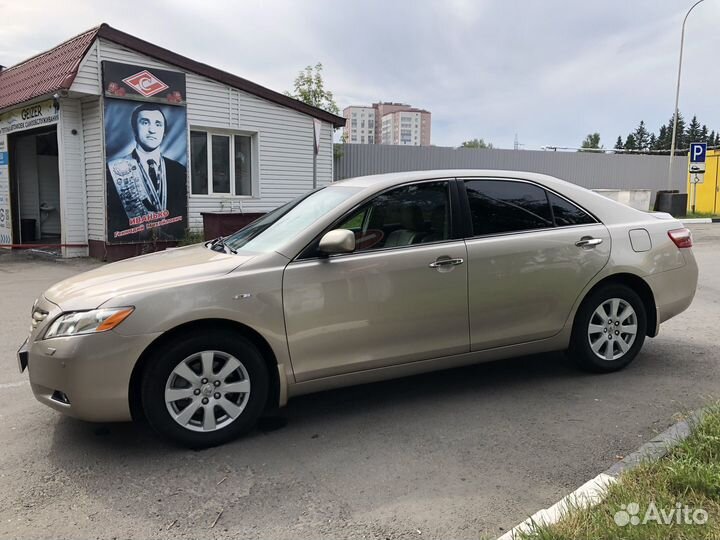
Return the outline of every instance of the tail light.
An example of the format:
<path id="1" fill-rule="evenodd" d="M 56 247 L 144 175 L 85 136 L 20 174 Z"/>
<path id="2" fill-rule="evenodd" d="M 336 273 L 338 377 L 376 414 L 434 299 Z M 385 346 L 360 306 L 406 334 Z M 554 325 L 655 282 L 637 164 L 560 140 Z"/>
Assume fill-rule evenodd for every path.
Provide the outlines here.
<path id="1" fill-rule="evenodd" d="M 675 245 L 679 248 L 689 248 L 693 246 L 691 231 L 686 228 L 681 228 L 668 231 L 668 235 Z"/>

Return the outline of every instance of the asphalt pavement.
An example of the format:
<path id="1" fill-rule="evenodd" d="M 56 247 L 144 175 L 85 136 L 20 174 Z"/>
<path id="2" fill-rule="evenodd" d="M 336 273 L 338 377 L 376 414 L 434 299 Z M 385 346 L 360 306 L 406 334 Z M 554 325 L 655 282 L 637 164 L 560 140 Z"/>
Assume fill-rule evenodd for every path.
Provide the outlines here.
<path id="1" fill-rule="evenodd" d="M 0 538 L 378 538 L 493 538 L 585 482 L 673 423 L 676 414 L 699 407 L 720 394 L 720 351 L 716 340 L 720 309 L 720 224 L 693 226 L 701 283 L 691 309 L 662 326 L 659 337 L 648 340 L 635 362 L 619 374 L 591 375 L 578 371 L 560 354 L 532 356 L 305 396 L 291 400 L 287 408 L 267 416 L 250 436 L 219 448 L 196 452 L 178 449 L 159 440 L 145 424 L 89 424 L 61 416 L 34 400 L 25 374 L 19 374 L 14 353 L 28 331 L 32 300 L 52 283 L 98 264 L 90 261 L 60 261 L 0 254 Z"/>

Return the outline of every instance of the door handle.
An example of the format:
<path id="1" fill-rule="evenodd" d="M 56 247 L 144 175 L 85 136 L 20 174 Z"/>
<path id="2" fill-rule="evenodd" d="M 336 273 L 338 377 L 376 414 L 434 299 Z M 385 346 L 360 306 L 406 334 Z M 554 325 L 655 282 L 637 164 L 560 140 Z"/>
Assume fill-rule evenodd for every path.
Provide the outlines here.
<path id="1" fill-rule="evenodd" d="M 600 238 L 584 237 L 578 241 L 574 244 L 578 247 L 584 248 L 587 247 L 593 247 L 602 243 L 603 239 Z"/>
<path id="2" fill-rule="evenodd" d="M 460 265 L 464 263 L 464 259 L 460 258 L 452 258 L 446 257 L 448 258 L 439 258 L 435 261 L 429 264 L 429 268 L 439 268 Z"/>

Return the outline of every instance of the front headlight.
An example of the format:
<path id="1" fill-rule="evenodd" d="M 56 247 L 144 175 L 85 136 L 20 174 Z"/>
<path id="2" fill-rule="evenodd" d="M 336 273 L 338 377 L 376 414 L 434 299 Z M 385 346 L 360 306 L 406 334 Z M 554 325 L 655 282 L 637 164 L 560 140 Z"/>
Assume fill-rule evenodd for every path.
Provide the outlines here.
<path id="1" fill-rule="evenodd" d="M 44 336 L 44 339 L 82 334 L 102 332 L 113 329 L 129 316 L 133 311 L 134 307 L 127 307 L 123 308 L 114 308 L 100 309 L 88 311 L 63 313 L 49 327 Z"/>

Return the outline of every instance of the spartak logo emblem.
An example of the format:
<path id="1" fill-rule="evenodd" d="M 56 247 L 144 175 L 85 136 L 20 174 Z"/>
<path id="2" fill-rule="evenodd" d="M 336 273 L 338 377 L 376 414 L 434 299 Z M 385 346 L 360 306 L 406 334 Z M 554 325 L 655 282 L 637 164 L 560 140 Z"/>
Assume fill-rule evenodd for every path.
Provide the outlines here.
<path id="1" fill-rule="evenodd" d="M 122 80 L 123 82 L 141 94 L 146 97 L 152 96 L 169 88 L 170 87 L 146 70 L 141 71 Z"/>

